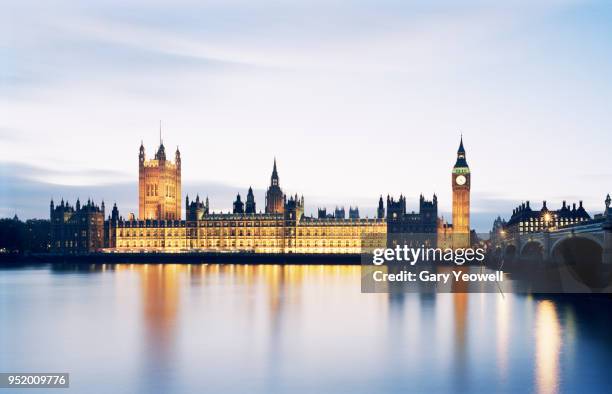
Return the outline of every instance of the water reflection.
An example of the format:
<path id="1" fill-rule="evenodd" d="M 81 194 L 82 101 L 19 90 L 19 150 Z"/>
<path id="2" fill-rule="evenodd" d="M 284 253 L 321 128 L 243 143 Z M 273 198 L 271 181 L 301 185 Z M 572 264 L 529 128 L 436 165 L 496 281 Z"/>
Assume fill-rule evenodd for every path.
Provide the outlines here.
<path id="1" fill-rule="evenodd" d="M 612 363 L 610 298 L 536 299 L 508 294 L 418 294 L 412 293 L 364 294 L 360 292 L 360 267 L 345 266 L 205 265 L 99 265 L 53 267 L 49 270 L 0 272 L 0 318 L 12 340 L 0 335 L 0 370 L 36 368 L 66 370 L 77 376 L 74 385 L 101 384 L 87 393 L 130 392 L 164 393 L 215 392 L 348 392 L 355 393 L 419 391 L 423 392 L 536 392 L 541 393 L 574 392 L 586 386 L 593 391 L 604 391 L 611 380 L 605 368 Z M 68 357 L 57 358 L 57 348 L 36 333 L 41 326 L 47 327 L 47 337 L 57 338 Z M 119 387 L 99 377 L 101 373 L 124 379 Z"/>
<path id="2" fill-rule="evenodd" d="M 497 362 L 498 378 L 502 383 L 505 382 L 508 376 L 508 357 L 509 353 L 510 331 L 511 307 L 512 297 L 508 297 L 501 295 L 496 295 L 496 305 L 497 309 L 496 318 L 496 354 Z"/>
<path id="3" fill-rule="evenodd" d="M 535 334 L 536 338 L 536 358 L 535 362 L 536 372 L 536 382 L 537 392 L 544 394 L 557 393 L 559 388 L 559 359 L 561 348 L 561 330 L 555 306 L 550 300 L 543 300 L 538 303 L 536 310 Z"/>
<path id="4" fill-rule="evenodd" d="M 458 391 L 462 392 L 466 390 L 468 383 L 466 379 L 467 375 L 466 367 L 468 366 L 467 344 L 468 320 L 468 300 L 469 294 L 465 293 L 453 293 L 452 296 L 453 300 L 454 320 L 454 355 L 455 381 Z"/>

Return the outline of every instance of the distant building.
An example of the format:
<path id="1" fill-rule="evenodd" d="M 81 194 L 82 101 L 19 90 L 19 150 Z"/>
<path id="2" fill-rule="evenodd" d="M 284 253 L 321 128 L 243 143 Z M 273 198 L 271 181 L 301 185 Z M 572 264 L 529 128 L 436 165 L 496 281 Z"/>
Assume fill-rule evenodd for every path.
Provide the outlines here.
<path id="1" fill-rule="evenodd" d="M 175 162 L 166 159 L 166 154 L 164 145 L 160 135 L 160 145 L 153 159 L 146 161 L 145 148 L 141 142 L 139 157 L 139 219 L 146 220 L 176 220 L 181 218 L 181 159 L 178 147 L 175 153 Z"/>
<path id="2" fill-rule="evenodd" d="M 513 210 L 512 216 L 504 226 L 504 231 L 508 234 L 522 234 L 536 232 L 541 232 L 550 229 L 564 227 L 592 219 L 584 208 L 581 200 L 577 208 L 576 202 L 570 207 L 564 200 L 561 208 L 557 210 L 549 210 L 547 206 L 547 202 L 543 201 L 542 208 L 538 210 L 533 210 L 530 205 L 530 201 L 526 201 Z"/>
<path id="3" fill-rule="evenodd" d="M 497 245 L 504 239 L 505 235 L 505 228 L 507 224 L 505 220 L 499 216 L 494 220 L 492 228 L 489 234 L 490 244 Z"/>
<path id="4" fill-rule="evenodd" d="M 55 207 L 52 199 L 50 205 L 51 237 L 51 251 L 58 253 L 79 253 L 94 252 L 100 250 L 105 247 L 104 236 L 104 201 L 99 207 L 89 200 L 83 207 L 78 199 L 74 207 L 70 205 L 62 199 L 61 203 Z"/>
<path id="5" fill-rule="evenodd" d="M 151 251 L 237 251 L 261 253 L 357 253 L 373 248 L 392 246 L 401 240 L 395 235 L 419 235 L 418 244 L 438 245 L 438 237 L 441 233 L 445 241 L 466 230 L 469 239 L 469 203 L 470 173 L 461 141 L 452 175 L 453 185 L 453 225 L 438 220 L 438 202 L 436 194 L 430 201 L 420 195 L 418 212 L 406 212 L 406 198 L 402 194 L 397 200 L 387 195 L 386 208 L 382 196 L 379 200 L 375 219 L 360 218 L 358 207 L 349 207 L 348 219 L 344 207 L 336 207 L 332 215 L 324 208 L 318 208 L 317 217 L 309 217 L 304 214 L 304 196 L 288 196 L 280 189 L 276 159 L 265 198 L 265 213 L 257 213 L 253 189 L 249 187 L 245 202 L 239 193 L 233 203 L 232 213 L 211 213 L 208 198 L 202 202 L 198 194 L 193 202 L 185 196 L 185 220 L 181 220 L 181 158 L 177 148 L 174 164 L 167 160 L 162 139 L 153 160 L 146 160 L 144 148 L 141 143 L 139 159 L 139 216 L 129 215 L 127 220 L 120 216 L 115 204 L 108 219 L 104 222 L 104 204 L 99 208 L 90 201 L 83 208 L 78 201 L 75 209 L 62 201 L 56 208 L 51 202 L 52 247 L 54 251 L 70 253 L 95 251 L 105 248 L 114 251 L 138 252 Z M 451 246 L 458 247 L 454 240 Z"/>
<path id="6" fill-rule="evenodd" d="M 273 168 L 270 186 L 266 194 L 266 213 L 256 213 L 254 195 L 250 187 L 245 203 L 239 194 L 233 204 L 233 213 L 218 213 L 210 212 L 208 199 L 203 203 L 197 195 L 195 202 L 186 197 L 186 220 L 125 220 L 120 217 L 115 207 L 108 221 L 107 242 L 108 247 L 120 251 L 178 251 L 182 250 L 237 251 L 277 253 L 359 253 L 365 248 L 384 247 L 386 239 L 386 223 L 384 219 L 365 219 L 336 217 L 327 214 L 326 209 L 319 209 L 319 218 L 305 217 L 304 212 L 304 197 L 296 195 L 287 198 L 279 186 L 276 161 Z M 357 209 L 352 209 L 354 216 L 359 214 Z"/>

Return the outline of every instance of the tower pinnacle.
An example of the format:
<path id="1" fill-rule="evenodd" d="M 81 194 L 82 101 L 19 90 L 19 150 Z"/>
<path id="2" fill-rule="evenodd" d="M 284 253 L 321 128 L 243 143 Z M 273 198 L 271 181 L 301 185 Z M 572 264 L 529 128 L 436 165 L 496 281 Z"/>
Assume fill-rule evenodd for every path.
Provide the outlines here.
<path id="1" fill-rule="evenodd" d="M 462 136 L 462 132 L 461 134 L 460 140 L 460 144 L 458 150 L 458 152 L 456 153 L 461 154 L 465 154 L 465 150 L 463 145 Z"/>
<path id="2" fill-rule="evenodd" d="M 464 147 L 462 137 L 462 133 L 460 139 L 460 144 L 457 153 L 457 159 L 454 167 L 455 169 L 460 168 L 468 168 L 468 165 L 466 159 L 466 152 Z"/>
<path id="3" fill-rule="evenodd" d="M 279 182 L 279 178 L 277 170 L 276 158 L 274 158 L 273 171 L 272 170 L 271 181 L 271 185 L 276 186 L 278 186 Z"/>

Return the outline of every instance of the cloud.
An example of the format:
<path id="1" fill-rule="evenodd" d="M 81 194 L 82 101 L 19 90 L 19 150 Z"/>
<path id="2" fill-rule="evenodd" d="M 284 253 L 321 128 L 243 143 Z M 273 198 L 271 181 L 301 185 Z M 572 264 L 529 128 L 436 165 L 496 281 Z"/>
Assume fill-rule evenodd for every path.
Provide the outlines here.
<path id="1" fill-rule="evenodd" d="M 63 190 L 102 195 L 117 184 L 116 195 L 134 193 L 137 148 L 143 137 L 148 148 L 157 138 L 157 122 L 163 119 L 165 139 L 183 151 L 185 191 L 191 183 L 202 193 L 216 184 L 227 186 L 227 193 L 214 201 L 229 210 L 234 194 L 252 183 L 261 189 L 265 186 L 273 156 L 280 157 L 283 188 L 305 194 L 307 206 L 356 204 L 372 213 L 380 193 L 408 194 L 416 201 L 419 193 L 438 193 L 441 209 L 449 210 L 451 198 L 448 178 L 460 130 L 466 134 L 469 164 L 473 166 L 474 213 L 509 212 L 514 204 L 502 200 L 539 199 L 576 194 L 599 205 L 607 177 L 581 177 L 611 165 L 607 147 L 610 143 L 611 59 L 606 8 L 597 3 L 585 8 L 580 1 L 451 2 L 351 1 L 132 1 L 43 3 L 25 0 L 9 2 L 0 17 L 0 145 L 2 161 L 25 164 L 17 181 L 44 194 L 61 195 Z M 134 196 L 125 197 L 121 205 L 133 209 Z"/>

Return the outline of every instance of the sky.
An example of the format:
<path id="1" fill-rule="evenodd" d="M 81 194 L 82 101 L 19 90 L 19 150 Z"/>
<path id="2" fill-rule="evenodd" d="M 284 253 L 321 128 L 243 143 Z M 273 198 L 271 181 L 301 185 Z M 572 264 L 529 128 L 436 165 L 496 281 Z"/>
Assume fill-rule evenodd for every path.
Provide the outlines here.
<path id="1" fill-rule="evenodd" d="M 408 210 L 418 209 L 418 196 L 438 194 L 440 215 L 451 216 L 451 171 L 462 132 L 472 175 L 472 222 L 478 231 L 487 231 L 497 215 L 508 218 L 514 206 L 527 199 L 537 208 L 546 199 L 550 208 L 582 199 L 590 213 L 602 212 L 606 193 L 612 192 L 612 44 L 612 2 L 568 0 L 518 1 L 469 1 L 313 0 L 303 1 L 235 0 L 121 1 L 92 2 L 4 0 L 0 14 L 0 216 L 47 217 L 50 198 L 106 200 L 107 206 L 116 201 L 122 214 L 137 211 L 138 149 L 142 140 L 150 158 L 159 144 L 159 121 L 167 151 L 182 150 L 183 193 L 209 195 L 213 211 L 228 211 L 234 195 L 253 186 L 259 209 L 263 206 L 273 160 L 277 159 L 281 185 L 285 192 L 304 194 L 307 213 L 325 207 L 358 205 L 363 215 L 373 215 L 379 195 L 407 195 Z"/>

